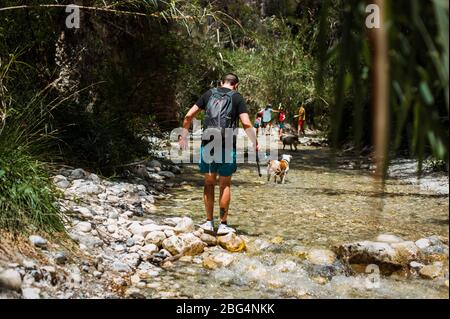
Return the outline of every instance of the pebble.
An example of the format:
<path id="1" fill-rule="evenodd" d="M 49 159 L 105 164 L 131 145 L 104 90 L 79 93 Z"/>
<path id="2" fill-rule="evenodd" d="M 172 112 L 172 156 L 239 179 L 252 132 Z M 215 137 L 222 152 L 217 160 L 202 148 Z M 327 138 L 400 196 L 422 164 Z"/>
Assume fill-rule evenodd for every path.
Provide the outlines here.
<path id="1" fill-rule="evenodd" d="M 126 264 L 122 262 L 116 261 L 112 264 L 112 269 L 117 272 L 123 272 L 127 273 L 131 272 L 131 267 Z"/>
<path id="2" fill-rule="evenodd" d="M 48 244 L 47 240 L 40 236 L 36 235 L 33 235 L 29 236 L 29 238 L 30 241 L 34 246 L 42 248 L 46 248 L 47 244 Z"/>
<path id="3" fill-rule="evenodd" d="M 67 256 L 64 251 L 63 253 L 61 250 L 61 252 L 57 252 L 54 257 L 54 260 L 56 264 L 60 265 L 64 265 L 66 263 L 67 259 Z"/>
<path id="4" fill-rule="evenodd" d="M 3 288 L 16 291 L 20 291 L 21 290 L 22 280 L 20 273 L 17 271 L 12 269 L 8 269 L 3 271 L 0 273 L 0 288 Z"/>
<path id="5" fill-rule="evenodd" d="M 86 233 L 91 231 L 92 230 L 92 226 L 91 223 L 87 222 L 79 222 L 76 226 L 77 229 L 82 232 Z"/>
<path id="6" fill-rule="evenodd" d="M 108 225 L 107 229 L 109 233 L 113 233 L 117 232 L 118 228 L 116 225 Z"/>

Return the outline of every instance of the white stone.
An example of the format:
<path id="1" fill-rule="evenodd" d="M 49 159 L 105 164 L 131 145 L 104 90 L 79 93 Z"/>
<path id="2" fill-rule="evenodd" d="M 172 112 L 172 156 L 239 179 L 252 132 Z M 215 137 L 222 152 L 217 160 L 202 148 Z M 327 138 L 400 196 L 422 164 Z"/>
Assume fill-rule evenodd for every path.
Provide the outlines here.
<path id="1" fill-rule="evenodd" d="M 47 240 L 41 237 L 41 236 L 36 235 L 32 235 L 28 237 L 30 241 L 34 246 L 43 248 L 47 246 Z"/>
<path id="2" fill-rule="evenodd" d="M 118 229 L 118 227 L 116 225 L 112 224 L 110 225 L 108 225 L 107 229 L 109 233 L 115 233 Z"/>
<path id="3" fill-rule="evenodd" d="M 20 273 L 17 271 L 12 269 L 8 269 L 1 272 L 0 273 L 0 288 L 3 288 L 11 290 L 20 291 L 22 283 L 22 279 Z"/>
<path id="4" fill-rule="evenodd" d="M 36 288 L 25 288 L 23 289 L 22 290 L 22 295 L 24 299 L 40 299 L 40 289 Z"/>
<path id="5" fill-rule="evenodd" d="M 92 226 L 91 223 L 87 222 L 79 222 L 76 226 L 77 229 L 82 232 L 86 233 L 91 231 L 92 230 Z"/>
<path id="6" fill-rule="evenodd" d="M 419 249 L 424 249 L 428 248 L 431 244 L 431 241 L 427 238 L 423 238 L 418 240 L 415 242 L 415 244 Z"/>

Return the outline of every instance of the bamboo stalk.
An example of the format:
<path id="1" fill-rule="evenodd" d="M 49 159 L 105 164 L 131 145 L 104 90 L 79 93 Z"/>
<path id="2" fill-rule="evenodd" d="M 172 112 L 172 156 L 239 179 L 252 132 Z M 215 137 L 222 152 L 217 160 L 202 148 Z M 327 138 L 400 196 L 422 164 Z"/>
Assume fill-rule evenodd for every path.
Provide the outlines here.
<path id="1" fill-rule="evenodd" d="M 371 39 L 373 50 L 373 95 L 372 102 L 374 118 L 373 121 L 373 135 L 375 152 L 374 160 L 376 165 L 375 178 L 379 181 L 384 180 L 386 169 L 389 138 L 389 83 L 390 79 L 389 74 L 388 39 L 385 20 L 386 6 L 385 0 L 375 0 L 372 2 L 380 7 L 380 28 L 374 28 L 371 32 Z"/>

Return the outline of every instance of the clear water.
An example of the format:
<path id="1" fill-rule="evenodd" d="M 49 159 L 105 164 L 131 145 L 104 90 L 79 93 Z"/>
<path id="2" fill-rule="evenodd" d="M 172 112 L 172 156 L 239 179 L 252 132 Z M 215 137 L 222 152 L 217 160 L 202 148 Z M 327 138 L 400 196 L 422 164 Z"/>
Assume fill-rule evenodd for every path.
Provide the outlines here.
<path id="1" fill-rule="evenodd" d="M 280 151 L 294 155 L 286 184 L 282 185 L 266 181 L 266 176 L 258 177 L 255 166 L 242 164 L 233 178 L 232 189 L 232 200 L 229 215 L 229 224 L 248 240 L 248 252 L 239 254 L 233 264 L 226 268 L 220 268 L 212 271 L 203 269 L 201 264 L 177 262 L 173 268 L 166 270 L 160 288 L 148 291 L 150 297 L 231 298 L 448 298 L 448 289 L 443 282 L 406 278 L 400 275 L 382 278 L 379 288 L 367 289 L 365 274 L 354 276 L 337 275 L 330 280 L 320 280 L 308 270 L 307 264 L 293 253 L 298 247 L 315 248 L 330 248 L 334 245 L 360 240 L 372 239 L 381 233 L 392 233 L 409 240 L 416 240 L 425 236 L 440 235 L 448 237 L 448 195 L 431 193 L 393 179 L 387 181 L 384 195 L 380 193 L 369 170 L 339 169 L 339 162 L 353 160 L 340 158 L 333 162 L 329 149 L 302 146 L 298 152 Z M 202 177 L 197 171 L 196 165 L 184 165 L 184 173 L 178 180 L 182 185 L 173 189 L 171 199 L 159 201 L 154 218 L 162 218 L 173 216 L 189 216 L 199 223 L 204 220 Z"/>

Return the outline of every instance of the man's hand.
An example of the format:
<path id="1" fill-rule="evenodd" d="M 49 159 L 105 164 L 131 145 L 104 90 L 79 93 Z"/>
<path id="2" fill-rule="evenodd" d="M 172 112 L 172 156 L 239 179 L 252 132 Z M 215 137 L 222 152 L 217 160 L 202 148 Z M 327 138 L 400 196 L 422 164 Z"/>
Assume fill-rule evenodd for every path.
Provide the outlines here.
<path id="1" fill-rule="evenodd" d="M 183 123 L 183 130 L 182 134 L 179 138 L 179 143 L 180 149 L 184 150 L 188 148 L 189 146 L 188 136 L 189 134 L 189 129 L 193 120 L 195 117 L 201 110 L 197 105 L 194 105 L 188 112 L 185 117 Z"/>

